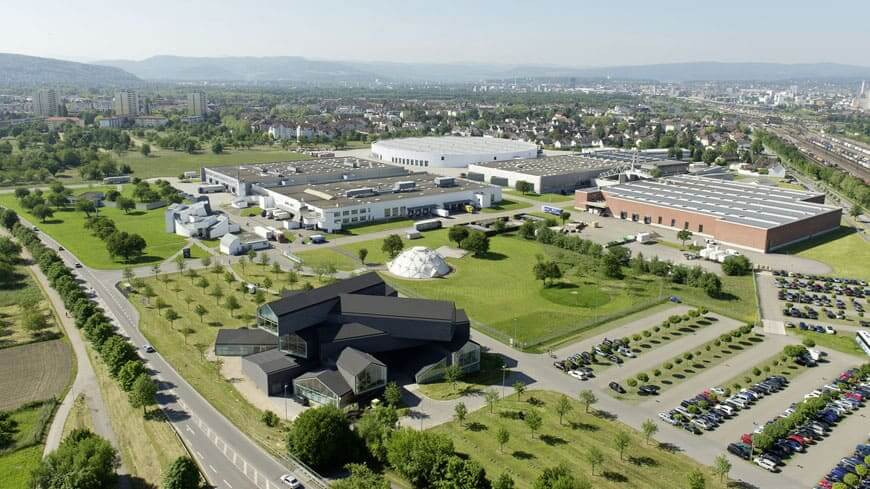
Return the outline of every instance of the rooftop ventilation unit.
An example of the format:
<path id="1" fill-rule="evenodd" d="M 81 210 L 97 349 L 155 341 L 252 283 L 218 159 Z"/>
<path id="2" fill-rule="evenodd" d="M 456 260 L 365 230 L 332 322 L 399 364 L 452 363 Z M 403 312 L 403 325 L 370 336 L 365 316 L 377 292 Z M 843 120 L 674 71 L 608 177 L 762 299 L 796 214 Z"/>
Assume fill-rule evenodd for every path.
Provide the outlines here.
<path id="1" fill-rule="evenodd" d="M 393 184 L 393 192 L 401 192 L 408 191 L 412 190 L 416 188 L 416 182 L 412 181 L 399 181 Z"/>
<path id="2" fill-rule="evenodd" d="M 369 196 L 378 195 L 375 189 L 371 187 L 364 187 L 362 188 L 352 189 L 345 191 L 345 197 L 350 198 L 365 197 Z"/>
<path id="3" fill-rule="evenodd" d="M 435 185 L 442 188 L 447 187 L 451 187 L 455 185 L 455 179 L 452 177 L 436 177 L 434 181 Z"/>
<path id="4" fill-rule="evenodd" d="M 301 173 L 302 171 L 303 170 L 299 167 L 295 166 L 288 166 L 287 168 L 287 172 L 290 173 Z"/>

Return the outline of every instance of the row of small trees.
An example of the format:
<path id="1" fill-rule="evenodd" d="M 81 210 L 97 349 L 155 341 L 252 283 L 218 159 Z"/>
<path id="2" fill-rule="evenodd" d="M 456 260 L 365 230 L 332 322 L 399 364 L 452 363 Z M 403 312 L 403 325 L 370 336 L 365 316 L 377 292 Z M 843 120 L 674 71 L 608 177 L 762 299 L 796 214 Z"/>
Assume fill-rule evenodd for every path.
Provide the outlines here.
<path id="1" fill-rule="evenodd" d="M 84 332 L 84 336 L 99 354 L 111 376 L 117 381 L 120 388 L 128 394 L 128 399 L 132 407 L 141 407 L 147 416 L 147 408 L 156 404 L 157 386 L 133 346 L 122 336 L 116 333 L 115 329 L 96 302 L 87 296 L 71 271 L 63 262 L 56 252 L 43 244 L 34 231 L 21 224 L 16 215 L 9 210 L 4 210 L 2 222 L 28 250 L 53 289 L 57 291 L 76 326 Z M 88 432 L 72 433 L 53 455 L 46 458 L 41 466 L 34 472 L 31 487 L 45 489 L 72 487 L 86 489 L 106 487 L 106 481 L 114 477 L 114 468 L 117 463 L 117 455 L 107 442 Z M 179 459 L 167 474 L 166 488 L 198 487 L 199 473 L 192 461 Z M 70 477 L 75 477 L 82 472 L 76 464 L 95 463 L 102 468 L 97 477 L 89 477 L 77 484 L 67 485 Z M 178 485 L 176 480 L 191 481 L 194 473 L 198 485 Z M 93 454 L 83 457 L 82 453 Z"/>

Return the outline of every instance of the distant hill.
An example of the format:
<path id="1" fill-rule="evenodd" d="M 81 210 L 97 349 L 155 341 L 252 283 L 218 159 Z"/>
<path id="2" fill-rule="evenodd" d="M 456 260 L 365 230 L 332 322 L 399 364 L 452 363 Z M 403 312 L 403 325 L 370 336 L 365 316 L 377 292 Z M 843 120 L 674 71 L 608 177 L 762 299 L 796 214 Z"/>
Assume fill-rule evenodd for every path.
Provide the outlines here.
<path id="1" fill-rule="evenodd" d="M 376 76 L 340 62 L 311 60 L 301 57 L 288 56 L 272 57 L 198 57 L 156 56 L 139 61 L 119 60 L 100 61 L 96 64 L 119 68 L 134 74 L 143 79 L 155 80 L 266 81 L 326 82 L 364 80 L 373 80 Z"/>
<path id="2" fill-rule="evenodd" d="M 314 60 L 293 56 L 271 57 L 196 57 L 156 56 L 140 61 L 118 60 L 102 61 L 97 64 L 120 68 L 148 80 L 286 81 L 307 82 L 371 81 L 377 79 L 392 81 L 472 82 L 497 79 L 571 77 L 591 79 L 611 78 L 633 80 L 682 81 L 726 81 L 745 80 L 768 81 L 800 79 L 870 78 L 870 67 L 827 63 L 796 64 L 699 62 L 584 68 L 580 67 L 533 65 L 451 64 L 376 62 L 347 62 Z"/>
<path id="3" fill-rule="evenodd" d="M 139 78 L 118 68 L 46 58 L 4 53 L 0 53 L 0 86 L 51 84 L 66 85 L 109 86 L 136 85 L 142 82 Z"/>

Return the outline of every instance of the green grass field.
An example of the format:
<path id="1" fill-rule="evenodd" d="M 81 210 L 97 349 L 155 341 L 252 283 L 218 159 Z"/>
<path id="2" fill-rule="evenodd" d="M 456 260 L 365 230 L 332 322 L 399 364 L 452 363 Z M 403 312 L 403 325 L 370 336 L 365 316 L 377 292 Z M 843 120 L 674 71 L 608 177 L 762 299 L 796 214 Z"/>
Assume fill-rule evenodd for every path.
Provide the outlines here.
<path id="1" fill-rule="evenodd" d="M 119 269 L 129 265 L 112 259 L 106 250 L 105 243 L 84 228 L 85 214 L 69 208 L 54 211 L 55 215 L 43 223 L 37 218 L 23 209 L 12 194 L 1 194 L 0 205 L 13 209 L 48 234 L 80 259 L 87 266 L 100 269 Z M 186 241 L 183 237 L 164 232 L 164 208 L 147 211 L 131 211 L 128 215 L 119 209 L 105 207 L 100 209 L 100 214 L 113 220 L 119 230 L 139 234 L 144 238 L 147 244 L 144 255 L 132 263 L 138 265 L 162 261 L 180 250 Z M 111 187 L 95 186 L 93 190 L 103 191 Z"/>
<path id="2" fill-rule="evenodd" d="M 332 239 L 349 236 L 355 236 L 389 230 L 403 230 L 411 229 L 415 221 L 414 219 L 402 219 L 392 220 L 384 222 L 380 222 L 369 224 L 365 224 L 353 226 L 346 226 L 339 232 L 325 234 L 327 239 Z"/>
<path id="3" fill-rule="evenodd" d="M 301 153 L 263 146 L 242 150 L 227 149 L 224 153 L 217 155 L 207 150 L 192 154 L 177 151 L 161 149 L 152 143 L 151 154 L 147 157 L 143 156 L 138 149 L 126 152 L 119 157 L 115 153 L 113 156 L 119 164 L 127 164 L 132 168 L 133 175 L 143 179 L 157 177 L 176 177 L 186 171 L 198 170 L 203 166 L 225 166 L 246 163 L 261 163 L 265 162 L 309 159 L 310 157 Z M 60 180 L 65 183 L 77 183 L 82 181 L 76 168 L 62 173 Z"/>
<path id="4" fill-rule="evenodd" d="M 504 362 L 499 355 L 487 353 L 481 353 L 481 370 L 465 376 L 454 385 L 443 381 L 424 384 L 420 384 L 420 392 L 430 398 L 438 400 L 449 400 L 468 395 L 477 395 L 482 393 L 485 388 L 492 386 L 498 386 L 502 382 L 504 373 L 502 369 Z"/>
<path id="5" fill-rule="evenodd" d="M 583 405 L 575 400 L 570 400 L 571 410 L 561 422 L 554 408 L 561 394 L 548 391 L 532 391 L 524 394 L 520 402 L 515 395 L 499 401 L 493 413 L 486 407 L 468 415 L 463 427 L 454 420 L 431 430 L 451 437 L 457 451 L 471 457 L 485 468 L 488 478 L 496 479 L 505 471 L 512 476 L 518 489 L 529 489 L 544 469 L 561 464 L 567 465 L 576 476 L 589 480 L 596 489 L 607 489 L 641 487 L 652 489 L 670 489 L 687 487 L 686 476 L 694 468 L 704 471 L 707 489 L 723 489 L 727 486 L 714 476 L 709 469 L 698 464 L 685 455 L 660 447 L 653 439 L 648 445 L 639 433 L 619 422 L 608 420 L 606 415 L 585 414 Z M 536 409 L 544 421 L 537 433 L 532 433 L 523 420 L 502 414 L 525 412 Z M 597 447 L 604 455 L 605 461 L 593 474 L 585 456 L 590 447 Z M 625 451 L 623 461 L 614 446 L 613 440 L 618 432 L 629 433 L 630 445 Z M 509 432 L 509 441 L 500 449 L 495 435 L 502 427 Z M 527 401 L 533 397 L 538 401 L 535 406 Z"/>
<path id="6" fill-rule="evenodd" d="M 17 431 L 14 435 L 12 445 L 0 453 L 0 488 L 22 488 L 27 487 L 31 471 L 37 467 L 42 458 L 44 433 L 53 415 L 56 403 L 53 401 L 44 403 L 37 403 L 11 412 L 11 418 L 17 422 Z"/>
<path id="7" fill-rule="evenodd" d="M 828 265 L 833 269 L 833 274 L 850 278 L 870 280 L 870 243 L 866 242 L 852 227 L 842 226 L 838 231 L 799 243 L 779 252 L 787 254 L 792 254 L 819 261 Z"/>
<path id="8" fill-rule="evenodd" d="M 566 337 L 640 307 L 652 306 L 661 298 L 677 295 L 684 302 L 747 322 L 756 320 L 756 297 L 751 277 L 722 277 L 724 295 L 714 300 L 701 290 L 677 284 L 665 283 L 652 276 L 611 280 L 589 275 L 579 276 L 570 273 L 562 286 L 544 289 L 539 281 L 534 280 L 531 270 L 537 255 L 558 256 L 564 251 L 507 235 L 501 235 L 491 238 L 490 255 L 485 258 L 464 257 L 460 259 L 447 259 L 455 271 L 445 278 L 421 281 L 403 280 L 386 275 L 388 281 L 410 295 L 427 298 L 453 301 L 468 312 L 473 320 L 525 342 L 562 332 Z M 298 253 L 308 267 L 332 262 L 339 270 L 351 270 L 359 267 L 359 261 L 355 258 L 360 247 L 368 250 L 367 265 L 383 265 L 388 259 L 380 249 L 383 240 L 377 239 L 333 248 L 324 248 Z M 424 232 L 422 239 L 404 241 L 405 247 L 424 246 L 434 249 L 444 245 L 455 246 L 447 240 L 447 229 Z"/>
<path id="9" fill-rule="evenodd" d="M 564 195 L 556 193 L 546 193 L 542 194 L 530 193 L 523 194 L 513 189 L 502 188 L 502 192 L 506 195 L 517 195 L 530 200 L 534 200 L 543 203 L 564 203 L 574 201 L 574 196 L 570 194 L 568 195 Z"/>
<path id="10" fill-rule="evenodd" d="M 495 204 L 491 207 L 481 209 L 481 213 L 485 214 L 524 209 L 533 207 L 535 205 L 520 201 L 515 201 L 504 199 L 503 200 Z"/>
<path id="11" fill-rule="evenodd" d="M 0 349 L 38 341 L 43 341 L 59 338 L 62 334 L 55 321 L 52 310 L 44 299 L 41 290 L 30 273 L 28 267 L 18 264 L 15 268 L 19 279 L 0 288 Z M 22 323 L 25 314 L 20 304 L 31 304 L 35 303 L 37 308 L 46 320 L 47 327 L 38 331 L 29 331 L 25 329 Z"/>
<path id="12" fill-rule="evenodd" d="M 817 346 L 823 348 L 828 348 L 849 354 L 866 358 L 865 352 L 859 347 L 855 341 L 855 334 L 850 332 L 842 331 L 835 335 L 806 331 L 795 328 L 788 330 L 792 332 L 796 335 L 805 338 L 810 338 L 815 341 Z"/>

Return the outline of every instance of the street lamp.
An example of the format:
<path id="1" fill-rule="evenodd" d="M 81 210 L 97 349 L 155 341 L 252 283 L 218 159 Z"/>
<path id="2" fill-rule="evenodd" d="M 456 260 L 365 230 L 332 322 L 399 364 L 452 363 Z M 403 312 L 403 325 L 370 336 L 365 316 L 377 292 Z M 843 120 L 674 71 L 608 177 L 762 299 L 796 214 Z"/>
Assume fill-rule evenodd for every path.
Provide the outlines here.
<path id="1" fill-rule="evenodd" d="M 505 386 L 506 370 L 506 366 L 503 364 L 501 368 L 503 374 L 502 383 L 502 398 L 504 398 L 505 394 Z"/>
<path id="2" fill-rule="evenodd" d="M 285 399 L 284 414 L 284 419 L 287 420 L 287 406 L 288 398 L 287 393 L 288 385 L 284 383 L 284 395 Z"/>

